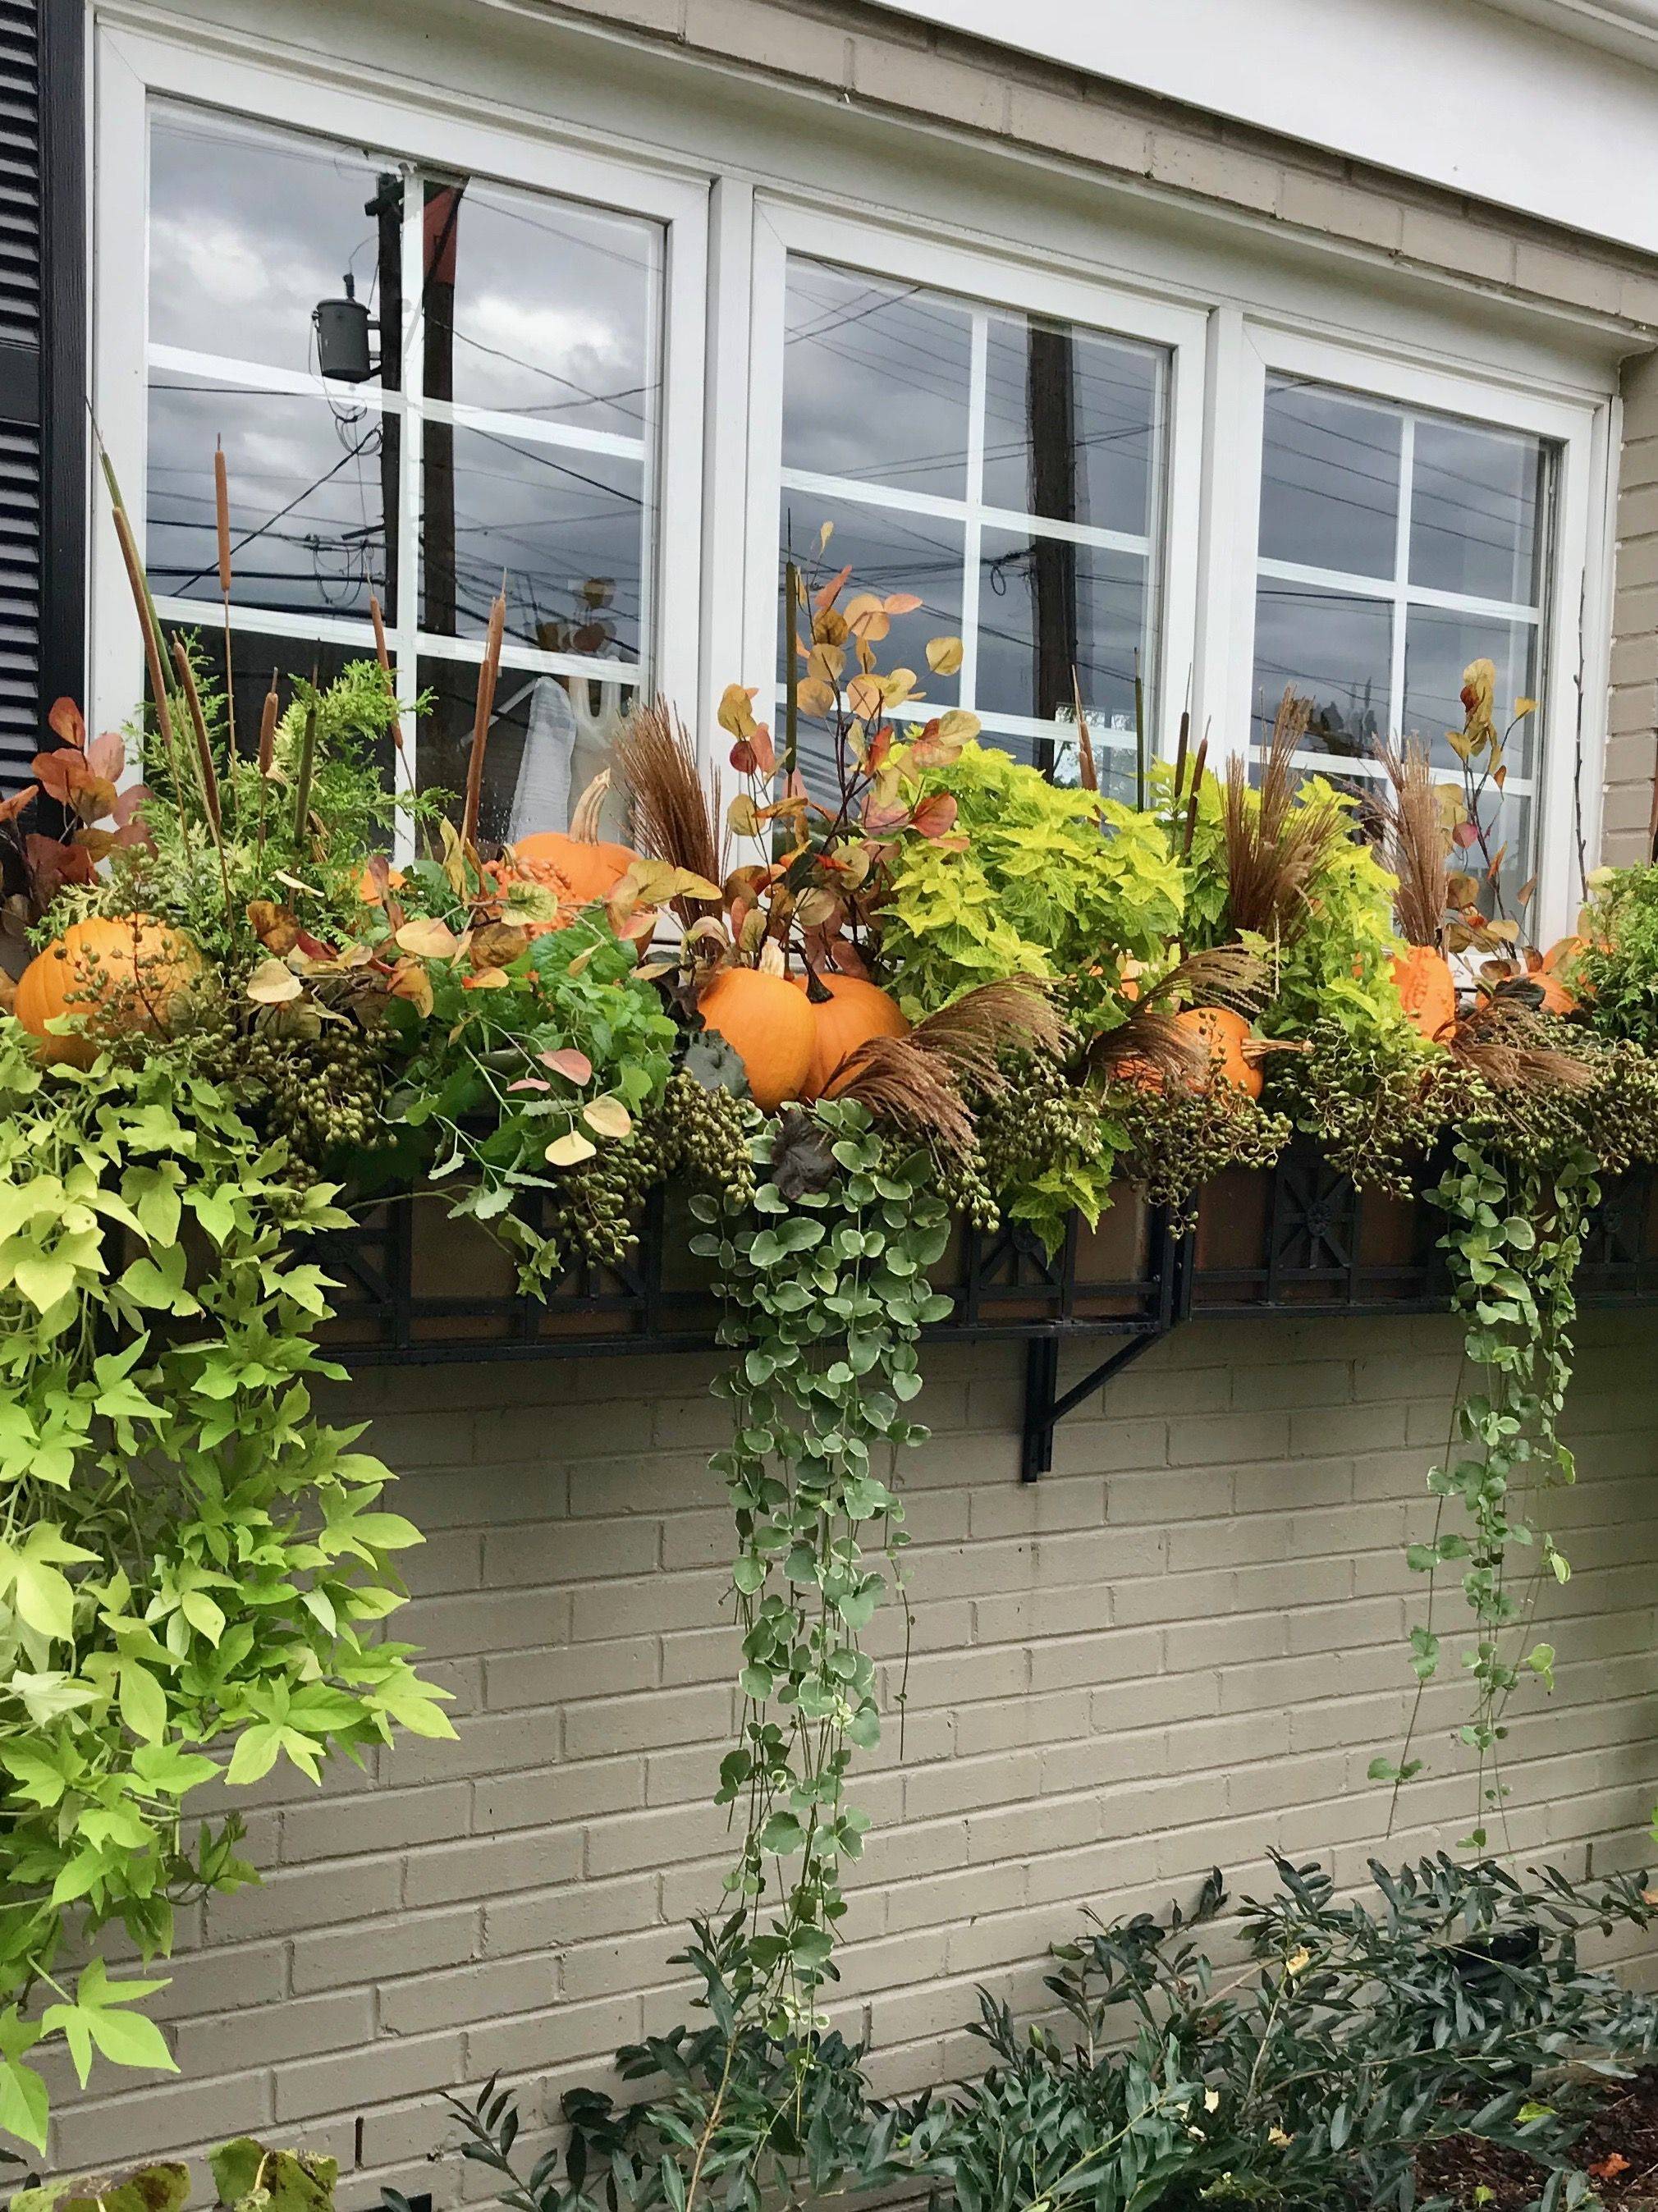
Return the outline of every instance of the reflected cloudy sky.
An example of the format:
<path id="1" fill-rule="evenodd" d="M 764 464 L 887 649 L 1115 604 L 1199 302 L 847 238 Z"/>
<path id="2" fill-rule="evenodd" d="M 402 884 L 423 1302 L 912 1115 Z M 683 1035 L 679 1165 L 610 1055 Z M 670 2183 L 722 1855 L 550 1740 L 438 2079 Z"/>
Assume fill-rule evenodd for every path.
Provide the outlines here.
<path id="1" fill-rule="evenodd" d="M 313 307 L 342 294 L 346 272 L 378 320 L 382 223 L 367 204 L 382 196 L 393 209 L 386 238 L 394 243 L 403 186 L 389 161 L 170 106 L 157 112 L 151 137 L 150 341 L 306 373 L 316 369 Z M 215 439 L 223 438 L 232 490 L 237 601 L 293 612 L 364 617 L 371 587 L 392 608 L 386 514 L 396 514 L 397 417 L 335 393 L 311 399 L 235 392 L 224 383 L 158 368 L 151 377 L 149 552 L 160 592 L 216 598 L 211 470 Z M 431 288 L 432 381 L 440 374 L 446 309 L 452 315 L 452 392 L 458 402 L 653 444 L 658 401 L 656 316 L 662 246 L 656 226 L 485 182 L 469 182 L 459 198 L 443 186 L 444 212 L 453 210 L 452 295 Z M 476 635 L 506 572 L 511 635 L 526 643 L 633 660 L 641 657 L 641 581 L 649 556 L 645 460 L 585 453 L 500 431 L 438 431 L 428 435 L 423 498 L 428 617 L 438 629 Z M 393 388 L 400 382 L 395 357 L 378 373 Z"/>

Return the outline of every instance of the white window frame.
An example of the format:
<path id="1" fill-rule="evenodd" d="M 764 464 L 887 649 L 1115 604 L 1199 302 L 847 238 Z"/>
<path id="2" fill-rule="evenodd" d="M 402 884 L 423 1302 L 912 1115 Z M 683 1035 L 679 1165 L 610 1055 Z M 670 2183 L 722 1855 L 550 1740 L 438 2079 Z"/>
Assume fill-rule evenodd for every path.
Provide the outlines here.
<path id="1" fill-rule="evenodd" d="M 539 191 L 660 223 L 665 239 L 659 314 L 658 453 L 646 461 L 647 489 L 655 491 L 654 544 L 642 586 L 649 690 L 689 701 L 699 696 L 708 191 L 701 181 L 573 148 L 544 131 L 511 129 L 320 77 L 307 82 L 302 112 L 295 122 L 292 76 L 229 54 L 124 27 L 101 26 L 94 46 L 94 412 L 142 544 L 147 487 L 149 113 L 156 101 L 191 103 L 243 121 L 271 118 L 319 140 L 381 149 L 392 160 Z M 142 647 L 101 473 L 94 471 L 89 585 L 93 726 L 121 726 L 144 690 Z M 367 619 L 300 616 L 232 605 L 237 632 L 309 638 L 374 649 Z M 413 556 L 418 523 L 405 498 L 399 522 L 407 586 L 400 594 L 402 618 L 391 638 L 400 690 L 414 690 L 420 599 Z M 225 361 L 227 375 L 252 387 L 380 404 L 379 392 L 306 374 Z M 627 671 L 610 662 L 546 653 L 508 641 L 502 666 L 625 680 Z M 413 392 L 400 397 L 405 450 L 417 461 L 426 402 Z M 482 659 L 483 640 L 432 638 L 429 649 L 450 659 Z M 414 349 L 422 285 L 405 277 L 404 361 Z M 490 426 L 488 410 L 432 403 L 432 416 Z M 216 623 L 212 604 L 189 602 L 185 618 Z"/>
<path id="2" fill-rule="evenodd" d="M 1199 308 L 1150 298 L 1112 284 L 883 225 L 763 191 L 756 195 L 752 260 L 752 344 L 750 349 L 749 511 L 744 634 L 744 679 L 768 702 L 774 698 L 780 618 L 777 546 L 784 474 L 782 457 L 786 266 L 792 252 L 988 307 L 1039 316 L 1114 337 L 1163 346 L 1169 356 L 1164 479 L 1157 524 L 1162 533 L 1161 557 L 1151 565 L 1158 613 L 1157 667 L 1145 672 L 1156 713 L 1147 737 L 1150 753 L 1172 754 L 1193 678 L 1202 487 L 1205 360 L 1208 314 Z M 826 495 L 874 499 L 875 492 L 858 480 L 818 479 Z M 882 487 L 878 504 L 932 509 L 937 502 Z M 1052 726 L 1032 721 L 1029 732 L 1053 735 Z M 969 537 L 966 568 L 977 570 Z"/>
<path id="3" fill-rule="evenodd" d="M 1490 370 L 1450 368 L 1400 356 L 1376 343 L 1333 341 L 1246 316 L 1229 351 L 1229 387 L 1217 412 L 1231 459 L 1229 619 L 1218 646 L 1225 672 L 1210 671 L 1218 701 L 1211 759 L 1247 749 L 1253 727 L 1255 605 L 1266 385 L 1275 374 L 1309 379 L 1350 393 L 1546 438 L 1556 447 L 1551 540 L 1543 583 L 1539 756 L 1532 780 L 1537 891 L 1527 919 L 1527 933 L 1547 941 L 1571 927 L 1578 905 L 1577 813 L 1591 866 L 1597 849 L 1602 764 L 1598 735 L 1606 694 L 1606 634 L 1610 615 L 1607 548 L 1613 448 L 1611 403 L 1552 394 Z M 1365 595 L 1392 599 L 1399 587 L 1371 580 Z M 1582 703 L 1580 732 L 1578 685 L 1581 635 Z M 1585 750 L 1580 781 L 1575 775 L 1580 741 Z M 1412 599 L 1433 598 L 1412 586 Z"/>

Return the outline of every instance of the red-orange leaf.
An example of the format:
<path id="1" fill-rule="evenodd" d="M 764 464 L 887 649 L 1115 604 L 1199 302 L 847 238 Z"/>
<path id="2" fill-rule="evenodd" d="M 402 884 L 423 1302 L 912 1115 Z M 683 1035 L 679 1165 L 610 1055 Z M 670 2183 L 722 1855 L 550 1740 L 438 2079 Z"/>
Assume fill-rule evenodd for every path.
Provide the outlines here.
<path id="1" fill-rule="evenodd" d="M 953 828 L 957 814 L 957 801 L 953 794 L 938 791 L 926 797 L 916 808 L 910 824 L 915 832 L 925 838 L 934 839 L 943 836 Z"/>
<path id="2" fill-rule="evenodd" d="M 53 702 L 47 717 L 48 726 L 64 744 L 79 750 L 84 750 L 86 740 L 85 724 L 79 708 L 70 697 L 61 696 Z"/>

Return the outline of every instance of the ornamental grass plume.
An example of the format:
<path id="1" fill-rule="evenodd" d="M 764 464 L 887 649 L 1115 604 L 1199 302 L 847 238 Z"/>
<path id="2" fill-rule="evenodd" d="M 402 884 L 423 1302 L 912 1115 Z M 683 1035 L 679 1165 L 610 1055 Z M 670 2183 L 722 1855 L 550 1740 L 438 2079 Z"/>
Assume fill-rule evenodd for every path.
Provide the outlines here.
<path id="1" fill-rule="evenodd" d="M 722 875 L 715 805 L 698 769 L 693 742 L 682 722 L 665 702 L 659 700 L 636 707 L 623 724 L 612 744 L 620 775 L 631 794 L 634 841 L 643 853 L 716 884 Z M 682 919 L 695 920 L 695 910 L 689 908 Z"/>
<path id="2" fill-rule="evenodd" d="M 1500 990 L 1463 1014 L 1444 1041 L 1454 1059 L 1497 1091 L 1523 1097 L 1583 1093 L 1593 1088 L 1596 1079 L 1591 1064 L 1552 1045 L 1546 1021 L 1533 1006 L 1517 996 Z"/>
<path id="3" fill-rule="evenodd" d="M 1309 887 L 1348 832 L 1347 817 L 1333 796 L 1299 804 L 1294 755 L 1310 723 L 1311 702 L 1286 688 L 1276 714 L 1272 738 L 1261 763 L 1259 791 L 1251 790 L 1247 757 L 1236 755 L 1229 763 L 1222 798 L 1222 822 L 1228 884 L 1228 916 L 1234 933 L 1253 933 L 1279 945 L 1298 935 L 1309 916 Z"/>
<path id="4" fill-rule="evenodd" d="M 1439 795 L 1428 750 L 1418 738 L 1411 738 L 1401 748 L 1383 743 L 1376 749 L 1391 790 L 1379 806 L 1383 829 L 1382 860 L 1396 880 L 1395 916 L 1400 933 L 1409 945 L 1436 947 L 1446 902 L 1445 854 Z"/>
<path id="5" fill-rule="evenodd" d="M 1065 1042 L 1065 1029 L 1043 984 L 1023 975 L 982 985 L 920 1022 L 907 1036 L 872 1037 L 850 1054 L 829 1076 L 835 1097 L 856 1098 L 878 1117 L 893 1121 L 953 1158 L 965 1157 L 975 1139 L 968 1091 L 993 1095 L 1006 1086 L 999 1063 L 1004 1054 L 1019 1051 L 1058 1054 Z"/>
<path id="6" fill-rule="evenodd" d="M 1210 1071 L 1213 1044 L 1206 1034 L 1177 1018 L 1181 1006 L 1221 1005 L 1253 1014 L 1265 993 L 1266 969 L 1259 956 L 1242 945 L 1227 945 L 1192 953 L 1144 988 L 1127 1020 L 1091 1041 L 1088 1054 L 1089 1073 L 1110 1079 L 1154 1079 L 1157 1085 L 1178 1088 L 1202 1085 Z"/>

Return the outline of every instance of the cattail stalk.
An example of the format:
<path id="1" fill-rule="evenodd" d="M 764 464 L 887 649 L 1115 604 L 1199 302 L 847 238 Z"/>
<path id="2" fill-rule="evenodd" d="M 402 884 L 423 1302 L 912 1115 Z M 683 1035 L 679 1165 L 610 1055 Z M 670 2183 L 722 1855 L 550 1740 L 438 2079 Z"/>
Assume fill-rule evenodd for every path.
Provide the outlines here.
<path id="1" fill-rule="evenodd" d="M 1144 685 L 1139 652 L 1136 647 L 1133 659 L 1133 683 L 1136 786 L 1136 805 L 1138 810 L 1144 811 L 1146 802 L 1147 756 Z"/>
<path id="2" fill-rule="evenodd" d="M 1190 736 L 1190 708 L 1183 709 L 1180 720 L 1173 778 L 1173 796 L 1175 804 L 1177 807 L 1183 791 Z"/>
<path id="3" fill-rule="evenodd" d="M 786 564 L 786 593 L 788 607 L 785 679 L 785 742 L 783 763 L 785 791 L 788 789 L 798 767 L 799 657 L 798 614 L 802 598 L 801 571 L 792 557 Z"/>
<path id="4" fill-rule="evenodd" d="M 463 853 L 475 844 L 480 806 L 483 766 L 501 656 L 506 609 L 504 588 L 492 602 L 483 659 L 480 665 L 461 832 L 461 845 Z"/>
<path id="5" fill-rule="evenodd" d="M 196 743 L 199 781 L 206 817 L 217 854 L 224 895 L 228 925 L 232 920 L 234 909 L 223 836 L 222 801 L 217 775 L 199 695 L 187 652 L 181 639 L 173 640 L 173 651 Z"/>
<path id="6" fill-rule="evenodd" d="M 232 562 L 228 471 L 221 441 L 216 444 L 215 467 L 216 515 L 217 539 L 217 566 L 223 616 L 227 728 L 228 758 L 234 764 L 236 754 L 231 623 Z"/>
<path id="7" fill-rule="evenodd" d="M 263 705 L 258 752 L 258 848 L 262 861 L 266 836 L 267 794 L 274 759 L 275 738 L 280 713 L 276 671 L 273 668 L 270 686 Z"/>
<path id="8" fill-rule="evenodd" d="M 308 817 L 315 761 L 318 705 L 314 680 L 305 718 L 295 783 L 293 832 L 296 848 L 302 847 Z"/>
<path id="9" fill-rule="evenodd" d="M 370 591 L 369 606 L 374 636 L 377 659 L 389 693 L 395 705 L 396 686 L 391 660 L 382 607 L 377 594 Z M 411 794 L 416 786 L 413 768 L 408 758 L 400 716 L 396 716 L 392 723 L 392 732 L 398 758 L 404 771 Z"/>
<path id="10" fill-rule="evenodd" d="M 1198 817 L 1201 787 L 1206 770 L 1208 741 L 1206 735 L 1199 744 L 1193 764 L 1193 777 L 1184 833 L 1181 852 L 1182 859 L 1189 858 L 1193 847 Z"/>
<path id="11" fill-rule="evenodd" d="M 1072 670 L 1073 707 L 1078 741 L 1078 776 L 1081 787 L 1090 792 L 1097 792 L 1099 787 L 1097 769 L 1078 670 L 1073 663 Z"/>
<path id="12" fill-rule="evenodd" d="M 161 652 L 159 624 L 128 516 L 106 454 L 100 448 L 100 459 L 112 503 L 115 527 L 140 626 L 158 731 L 161 738 L 182 830 L 188 841 L 188 820 L 184 804 L 184 792 Z"/>

